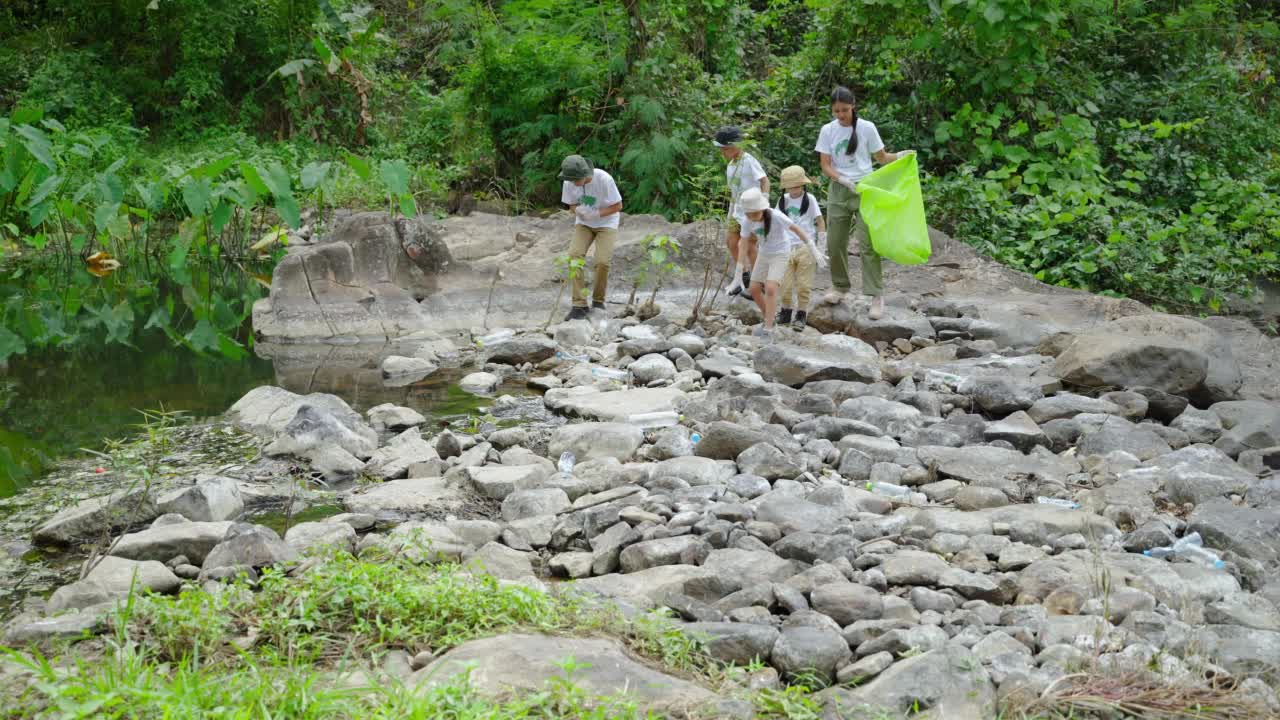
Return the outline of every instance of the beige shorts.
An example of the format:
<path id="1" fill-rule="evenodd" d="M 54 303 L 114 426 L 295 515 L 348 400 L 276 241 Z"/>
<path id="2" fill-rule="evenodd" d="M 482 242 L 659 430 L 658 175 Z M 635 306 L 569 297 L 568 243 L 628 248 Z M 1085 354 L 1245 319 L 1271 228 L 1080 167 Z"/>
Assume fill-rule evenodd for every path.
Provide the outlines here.
<path id="1" fill-rule="evenodd" d="M 769 282 L 780 283 L 786 272 L 790 257 L 789 253 L 784 254 L 768 255 L 762 253 L 758 255 L 751 274 L 753 282 Z"/>

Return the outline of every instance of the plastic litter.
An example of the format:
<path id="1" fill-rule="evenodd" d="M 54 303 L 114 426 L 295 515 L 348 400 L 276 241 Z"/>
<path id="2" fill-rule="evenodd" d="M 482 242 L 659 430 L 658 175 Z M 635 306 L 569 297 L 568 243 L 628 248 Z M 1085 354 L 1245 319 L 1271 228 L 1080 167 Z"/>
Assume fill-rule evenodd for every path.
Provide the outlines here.
<path id="1" fill-rule="evenodd" d="M 690 438 L 691 443 L 695 445 L 699 443 L 702 437 L 699 433 L 693 432 L 695 433 L 691 433 Z"/>
<path id="2" fill-rule="evenodd" d="M 515 331 L 508 328 L 503 328 L 475 339 L 476 344 L 480 346 L 490 345 L 515 336 Z"/>
<path id="3" fill-rule="evenodd" d="M 558 471 L 562 474 L 567 475 L 571 474 L 575 465 L 576 459 L 575 455 L 571 452 L 566 451 L 562 453 L 558 461 Z"/>
<path id="4" fill-rule="evenodd" d="M 1041 496 L 1036 497 L 1036 504 L 1048 505 L 1066 509 L 1077 509 L 1081 506 L 1077 503 L 1070 500 Z"/>
<path id="5" fill-rule="evenodd" d="M 932 253 L 920 184 L 917 155 L 912 154 L 901 158 L 875 171 L 858 182 L 857 187 L 861 197 L 860 206 L 862 216 L 868 227 L 873 247 L 877 254 L 899 264 L 913 265 L 926 263 Z"/>
<path id="6" fill-rule="evenodd" d="M 1204 547 L 1202 538 L 1198 532 L 1192 532 L 1177 540 L 1171 546 L 1158 547 L 1143 551 L 1144 555 L 1155 558 L 1179 557 L 1209 567 L 1220 569 L 1224 568 L 1225 564 L 1214 551 Z"/>
<path id="7" fill-rule="evenodd" d="M 629 375 L 628 371 L 602 367 L 596 367 L 592 369 L 592 375 L 599 378 L 624 382 L 628 379 Z"/>
<path id="8" fill-rule="evenodd" d="M 911 491 L 908 487 L 891 483 L 883 482 L 869 482 L 865 485 L 867 490 L 875 493 L 891 497 L 906 499 L 911 495 Z"/>
<path id="9" fill-rule="evenodd" d="M 964 380 L 961 376 L 936 370 L 927 370 L 925 374 L 924 381 L 928 386 L 939 388 L 955 389 Z"/>
<path id="10" fill-rule="evenodd" d="M 636 426 L 642 429 L 659 428 L 673 426 L 679 422 L 680 417 L 675 411 L 660 411 L 658 412 L 636 414 L 627 416 L 625 422 Z"/>
<path id="11" fill-rule="evenodd" d="M 562 351 L 557 351 L 555 357 L 560 360 L 564 360 L 576 362 L 590 362 L 590 357 L 584 354 L 582 355 L 577 355 Z"/>

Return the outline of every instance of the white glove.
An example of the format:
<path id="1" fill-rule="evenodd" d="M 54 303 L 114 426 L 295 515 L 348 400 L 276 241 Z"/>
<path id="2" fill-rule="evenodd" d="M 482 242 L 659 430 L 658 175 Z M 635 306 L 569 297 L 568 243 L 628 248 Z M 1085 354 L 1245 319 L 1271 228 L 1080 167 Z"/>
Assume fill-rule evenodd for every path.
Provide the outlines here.
<path id="1" fill-rule="evenodd" d="M 816 233 L 817 237 L 817 243 L 824 248 L 828 247 L 827 246 L 827 233 L 824 231 L 820 231 Z"/>
<path id="2" fill-rule="evenodd" d="M 595 220 L 600 218 L 600 213 L 596 208 L 583 205 L 577 205 L 575 208 L 575 212 L 579 218 L 585 221 Z"/>
<path id="3" fill-rule="evenodd" d="M 825 257 L 811 241 L 807 246 L 814 259 L 817 268 L 824 269 L 827 267 L 827 261 Z"/>
<path id="4" fill-rule="evenodd" d="M 841 177 L 837 182 L 842 185 L 848 189 L 852 192 L 857 193 L 858 191 L 856 185 L 853 181 L 843 177 Z"/>

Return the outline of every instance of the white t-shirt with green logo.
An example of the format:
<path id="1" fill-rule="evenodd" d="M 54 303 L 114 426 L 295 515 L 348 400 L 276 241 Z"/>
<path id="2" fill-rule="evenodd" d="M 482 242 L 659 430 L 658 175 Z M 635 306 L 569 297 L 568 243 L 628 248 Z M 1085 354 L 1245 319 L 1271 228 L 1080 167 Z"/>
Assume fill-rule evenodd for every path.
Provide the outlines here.
<path id="1" fill-rule="evenodd" d="M 822 127 L 815 149 L 819 153 L 830 155 L 834 169 L 842 177 L 855 183 L 871 173 L 873 169 L 872 156 L 885 148 L 875 125 L 871 122 L 858 117 L 856 124 L 858 143 L 852 155 L 845 152 L 855 128 L 842 126 L 838 120 L 833 120 Z"/>
<path id="2" fill-rule="evenodd" d="M 732 197 L 730 216 L 737 220 L 740 226 L 745 226 L 746 220 L 745 212 L 739 206 L 739 200 L 742 193 L 751 188 L 760 186 L 760 180 L 764 179 L 767 175 L 759 161 L 750 154 L 743 151 L 738 158 L 728 164 L 726 170 L 726 176 Z"/>
<path id="3" fill-rule="evenodd" d="M 783 208 L 785 213 L 791 221 L 800 226 L 812 240 L 816 238 L 816 221 L 822 214 L 816 197 L 811 193 L 805 193 L 809 199 L 809 205 L 806 212 L 801 216 L 801 209 L 805 195 L 794 199 L 784 190 Z M 795 242 L 799 242 L 798 237 Z"/>
<path id="4" fill-rule="evenodd" d="M 602 209 L 623 201 L 614 179 L 606 171 L 596 168 L 590 181 L 581 187 L 570 181 L 564 181 L 562 185 L 562 202 L 567 205 L 581 205 Z M 619 228 L 621 213 L 615 213 L 608 216 L 587 221 L 578 216 L 576 223 L 593 228 Z"/>
<path id="5" fill-rule="evenodd" d="M 783 213 L 773 208 L 764 211 L 770 214 L 772 218 L 768 234 L 766 236 L 763 219 L 759 222 L 747 220 L 742 226 L 744 234 L 752 234 L 756 238 L 758 254 L 774 256 L 789 254 L 794 243 L 802 242 L 792 229 L 797 226 Z"/>

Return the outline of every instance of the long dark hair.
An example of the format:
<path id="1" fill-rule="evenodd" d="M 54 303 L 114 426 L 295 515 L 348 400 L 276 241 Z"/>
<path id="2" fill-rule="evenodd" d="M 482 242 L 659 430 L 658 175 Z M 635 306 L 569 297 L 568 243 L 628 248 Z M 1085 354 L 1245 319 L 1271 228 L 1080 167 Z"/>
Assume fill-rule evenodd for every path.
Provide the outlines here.
<path id="1" fill-rule="evenodd" d="M 767 209 L 763 212 L 762 225 L 764 232 L 764 237 L 767 239 L 770 233 L 773 213 L 772 209 Z"/>
<path id="2" fill-rule="evenodd" d="M 845 154 L 852 155 L 857 149 L 859 140 L 857 130 L 857 124 L 858 116 L 856 106 L 856 98 L 853 92 L 848 88 L 844 86 L 836 86 L 832 92 L 831 99 L 831 104 L 840 103 L 848 104 L 853 107 L 852 116 L 852 131 L 850 140 L 846 147 Z"/>
<path id="3" fill-rule="evenodd" d="M 809 194 L 806 189 L 803 195 L 799 212 L 801 217 L 805 216 L 809 207 Z M 777 204 L 777 209 L 781 212 L 786 213 L 786 198 L 789 196 L 784 188 Z"/>

